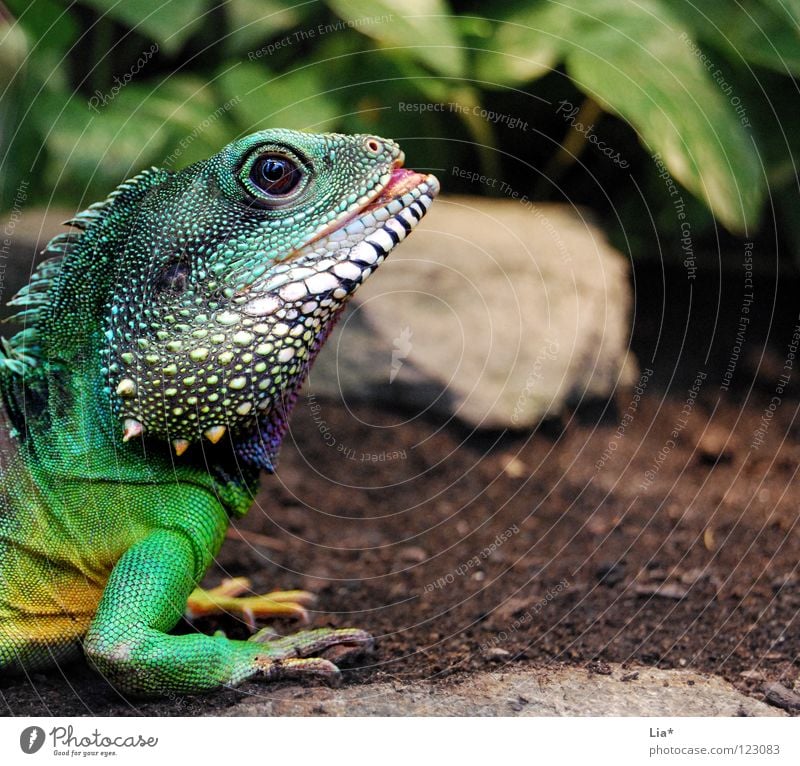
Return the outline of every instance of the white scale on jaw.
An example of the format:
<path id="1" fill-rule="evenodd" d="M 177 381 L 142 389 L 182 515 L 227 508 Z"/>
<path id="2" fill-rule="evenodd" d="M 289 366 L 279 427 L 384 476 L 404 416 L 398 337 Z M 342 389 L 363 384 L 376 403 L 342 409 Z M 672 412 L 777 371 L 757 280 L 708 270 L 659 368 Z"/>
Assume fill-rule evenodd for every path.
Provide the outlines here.
<path id="1" fill-rule="evenodd" d="M 278 271 L 251 290 L 258 295 L 243 307 L 244 313 L 253 316 L 267 316 L 275 314 L 287 303 L 294 304 L 300 301 L 311 301 L 326 293 L 332 293 L 333 299 L 342 299 L 372 273 L 396 245 L 403 240 L 422 218 L 432 202 L 432 196 L 426 193 L 431 187 L 424 182 L 416 189 L 336 230 L 323 240 L 316 249 L 293 264 L 279 264 Z M 347 244 L 355 236 L 363 236 L 355 245 Z M 344 281 L 355 283 L 345 288 Z M 364 236 L 371 229 L 375 229 Z"/>

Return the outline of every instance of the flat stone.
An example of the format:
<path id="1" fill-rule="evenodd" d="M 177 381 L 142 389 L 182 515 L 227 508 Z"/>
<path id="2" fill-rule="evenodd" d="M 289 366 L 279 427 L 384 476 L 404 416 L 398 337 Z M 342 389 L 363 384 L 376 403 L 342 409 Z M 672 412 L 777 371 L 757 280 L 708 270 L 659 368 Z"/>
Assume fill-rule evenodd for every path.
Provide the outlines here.
<path id="1" fill-rule="evenodd" d="M 632 385 L 636 367 L 628 352 L 632 299 L 626 259 L 609 245 L 600 229 L 579 211 L 564 205 L 538 205 L 532 208 L 515 201 L 446 196 L 438 200 L 407 243 L 397 248 L 364 287 L 312 370 L 311 387 L 315 394 L 354 400 L 368 398 L 404 405 L 417 411 L 430 410 L 482 428 L 528 428 L 585 400 L 608 400 L 618 384 Z"/>
<path id="2" fill-rule="evenodd" d="M 771 682 L 764 685 L 764 693 L 768 703 L 789 711 L 800 711 L 800 696 L 794 691 L 777 682 Z"/>
<path id="3" fill-rule="evenodd" d="M 783 716 L 783 711 L 743 694 L 723 679 L 686 670 L 663 670 L 645 667 L 633 667 L 610 663 L 604 666 L 603 674 L 593 673 L 584 668 L 568 667 L 537 669 L 511 667 L 438 681 L 390 682 L 347 686 L 337 689 L 288 685 L 272 688 L 251 686 L 251 695 L 241 698 L 227 711 L 226 715 L 287 716 L 577 716 Z"/>

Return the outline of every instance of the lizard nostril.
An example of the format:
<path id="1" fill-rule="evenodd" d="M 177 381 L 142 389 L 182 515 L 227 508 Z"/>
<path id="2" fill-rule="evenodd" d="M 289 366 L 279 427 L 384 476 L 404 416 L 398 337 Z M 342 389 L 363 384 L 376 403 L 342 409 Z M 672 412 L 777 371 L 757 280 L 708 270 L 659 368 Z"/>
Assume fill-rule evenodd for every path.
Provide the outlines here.
<path id="1" fill-rule="evenodd" d="M 365 144 L 367 151 L 373 154 L 377 154 L 383 149 L 383 145 L 381 141 L 375 137 L 370 137 L 366 139 Z"/>

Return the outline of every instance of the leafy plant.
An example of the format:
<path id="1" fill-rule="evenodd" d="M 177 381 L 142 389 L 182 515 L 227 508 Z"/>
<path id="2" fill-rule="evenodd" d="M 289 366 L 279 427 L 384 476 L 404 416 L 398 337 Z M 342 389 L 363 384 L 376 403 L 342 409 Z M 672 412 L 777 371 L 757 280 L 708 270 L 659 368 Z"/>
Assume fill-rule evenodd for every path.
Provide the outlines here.
<path id="1" fill-rule="evenodd" d="M 19 181 L 36 175 L 29 201 L 79 206 L 99 197 L 126 175 L 148 164 L 184 165 L 206 155 L 243 132 L 271 126 L 384 133 L 404 140 L 416 162 L 447 174 L 452 167 L 473 167 L 530 197 L 565 197 L 593 205 L 627 234 L 642 226 L 637 197 L 642 190 L 657 219 L 669 230 L 670 204 L 652 156 L 710 212 L 695 215 L 695 235 L 713 234 L 716 220 L 734 234 L 754 236 L 769 193 L 785 223 L 785 233 L 800 252 L 800 228 L 796 221 L 798 116 L 796 75 L 800 72 L 800 0 L 636 0 L 530 0 L 493 6 L 469 0 L 319 0 L 288 7 L 274 0 L 132 0 L 122 3 L 111 0 L 0 0 L 0 158 L 0 206 L 11 207 Z M 590 146 L 598 131 L 627 161 L 625 175 Z M 497 194 L 497 184 L 477 187 L 454 176 L 444 181 L 447 189 Z M 580 116 L 566 123 L 555 105 L 575 101 Z"/>

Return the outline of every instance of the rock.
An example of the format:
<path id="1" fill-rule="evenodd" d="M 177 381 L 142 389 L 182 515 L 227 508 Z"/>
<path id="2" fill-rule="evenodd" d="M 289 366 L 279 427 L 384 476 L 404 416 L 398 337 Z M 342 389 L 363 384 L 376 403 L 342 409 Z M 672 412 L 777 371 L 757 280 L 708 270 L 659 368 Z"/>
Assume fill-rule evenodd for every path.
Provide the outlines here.
<path id="1" fill-rule="evenodd" d="M 602 660 L 597 659 L 590 662 L 586 667 L 587 671 L 592 674 L 609 676 L 613 674 L 614 670 L 610 664 Z"/>
<path id="2" fill-rule="evenodd" d="M 418 546 L 405 546 L 399 550 L 399 556 L 402 561 L 413 563 L 422 563 L 428 559 L 428 553 L 422 548 Z"/>
<path id="3" fill-rule="evenodd" d="M 370 398 L 402 405 L 417 413 L 428 409 L 448 417 L 454 415 L 471 426 L 493 429 L 531 427 L 586 399 L 607 399 L 618 385 L 634 384 L 635 364 L 627 354 L 632 300 L 626 259 L 607 244 L 603 233 L 584 216 L 564 205 L 540 205 L 532 209 L 513 201 L 465 197 L 445 197 L 438 201 L 407 244 L 397 249 L 358 293 L 358 301 L 342 321 L 337 334 L 322 352 L 312 373 L 310 391 L 351 401 Z"/>
<path id="4" fill-rule="evenodd" d="M 508 651 L 499 647 L 490 647 L 483 652 L 484 657 L 490 661 L 501 662 L 505 661 L 511 658 L 512 654 Z"/>
<path id="5" fill-rule="evenodd" d="M 642 667 L 633 668 L 603 663 L 602 674 L 572 667 L 531 669 L 500 665 L 492 671 L 434 681 L 417 681 L 409 683 L 383 682 L 332 689 L 324 687 L 303 687 L 293 684 L 270 688 L 269 695 L 244 695 L 226 711 L 226 715 L 280 716 L 286 715 L 375 716 L 555 716 L 781 716 L 785 713 L 760 701 L 744 695 L 723 679 L 686 670 L 664 670 Z"/>
<path id="6" fill-rule="evenodd" d="M 517 479 L 529 476 L 531 472 L 529 468 L 518 458 L 512 455 L 513 456 L 507 456 L 503 461 L 503 471 L 508 478 Z"/>
<path id="7" fill-rule="evenodd" d="M 626 259 L 607 244 L 603 233 L 585 217 L 566 205 L 544 204 L 531 208 L 514 201 L 466 197 L 443 197 L 420 225 L 407 245 L 398 248 L 358 293 L 358 297 L 318 359 L 306 390 L 322 396 L 341 397 L 349 402 L 370 398 L 417 412 L 430 410 L 446 417 L 455 416 L 472 427 L 525 429 L 561 414 L 566 407 L 590 399 L 607 400 L 617 386 L 635 383 L 635 362 L 627 354 L 632 300 Z M 75 211 L 30 209 L 14 220 L 3 301 L 7 300 L 27 281 L 38 252 Z"/>
<path id="8" fill-rule="evenodd" d="M 626 564 L 624 560 L 616 561 L 612 560 L 599 564 L 595 571 L 595 576 L 598 581 L 608 587 L 613 587 L 625 579 L 626 573 Z"/>
<path id="9" fill-rule="evenodd" d="M 688 589 L 679 583 L 671 582 L 666 583 L 637 583 L 635 587 L 635 593 L 640 596 L 652 596 L 677 600 L 683 599 L 688 593 Z"/>
<path id="10" fill-rule="evenodd" d="M 709 465 L 713 465 L 719 462 L 730 462 L 733 456 L 735 446 L 732 435 L 725 427 L 707 423 L 697 442 L 697 450 L 699 461 Z"/>
<path id="11" fill-rule="evenodd" d="M 800 711 L 800 695 L 788 688 L 777 682 L 765 684 L 764 689 L 765 698 L 771 704 L 785 710 L 794 711 Z"/>

